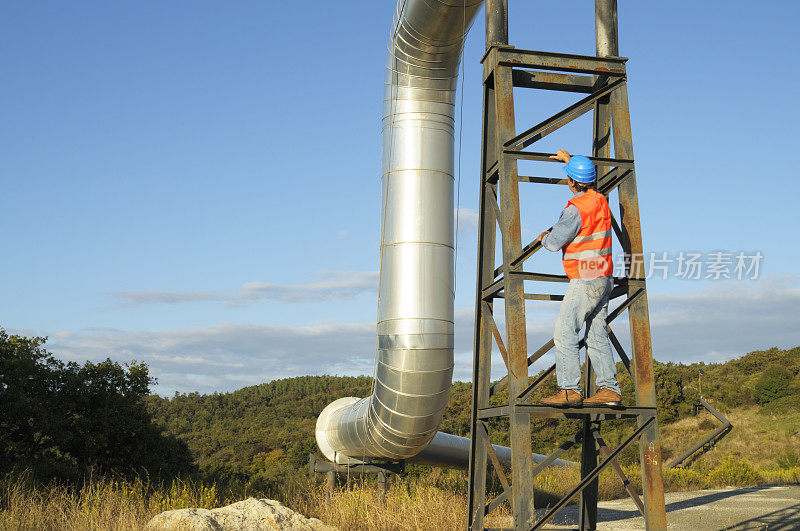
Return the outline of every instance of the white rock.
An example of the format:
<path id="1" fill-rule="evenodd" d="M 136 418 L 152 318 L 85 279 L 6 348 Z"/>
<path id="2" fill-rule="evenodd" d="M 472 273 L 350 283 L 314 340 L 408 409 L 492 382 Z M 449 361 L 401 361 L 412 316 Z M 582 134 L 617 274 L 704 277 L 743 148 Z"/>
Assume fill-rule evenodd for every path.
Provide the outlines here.
<path id="1" fill-rule="evenodd" d="M 307 518 L 285 507 L 275 500 L 249 498 L 224 507 L 211 510 L 190 508 L 168 511 L 156 515 L 147 525 L 148 530 L 214 531 L 245 530 L 279 530 L 292 529 L 322 531 L 335 531 L 335 528 L 326 525 L 316 518 Z"/>

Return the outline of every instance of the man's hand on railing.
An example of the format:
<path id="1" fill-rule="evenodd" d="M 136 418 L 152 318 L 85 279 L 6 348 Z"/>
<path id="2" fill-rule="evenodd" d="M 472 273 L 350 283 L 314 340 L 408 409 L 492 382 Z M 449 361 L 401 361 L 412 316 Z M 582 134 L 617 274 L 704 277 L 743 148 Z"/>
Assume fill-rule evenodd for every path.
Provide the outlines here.
<path id="1" fill-rule="evenodd" d="M 566 163 L 570 162 L 571 156 L 567 151 L 563 149 L 559 149 L 555 155 L 551 155 L 550 158 L 556 160 Z"/>

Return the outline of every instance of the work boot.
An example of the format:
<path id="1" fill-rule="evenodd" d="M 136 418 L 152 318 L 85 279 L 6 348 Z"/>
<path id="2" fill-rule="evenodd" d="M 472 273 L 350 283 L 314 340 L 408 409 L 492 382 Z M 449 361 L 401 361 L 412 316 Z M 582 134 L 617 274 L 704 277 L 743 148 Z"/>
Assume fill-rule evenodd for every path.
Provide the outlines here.
<path id="1" fill-rule="evenodd" d="M 581 406 L 583 400 L 580 394 L 573 390 L 568 390 L 562 389 L 555 394 L 549 397 L 541 399 L 540 403 L 544 405 L 560 407 L 576 407 Z"/>
<path id="2" fill-rule="evenodd" d="M 600 405 L 611 406 L 621 406 L 621 395 L 607 388 L 601 388 L 591 397 L 584 400 L 582 404 L 589 406 L 596 406 Z"/>

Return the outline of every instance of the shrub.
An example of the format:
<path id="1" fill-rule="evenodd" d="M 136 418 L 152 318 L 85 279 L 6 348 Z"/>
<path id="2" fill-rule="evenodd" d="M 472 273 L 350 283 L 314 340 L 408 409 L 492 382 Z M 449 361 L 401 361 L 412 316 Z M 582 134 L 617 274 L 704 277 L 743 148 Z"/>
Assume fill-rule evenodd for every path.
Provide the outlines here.
<path id="1" fill-rule="evenodd" d="M 755 486 L 761 479 L 759 473 L 748 463 L 733 456 L 728 456 L 721 461 L 719 465 L 708 474 L 708 479 L 712 484 L 720 486 Z"/>
<path id="2" fill-rule="evenodd" d="M 675 371 L 673 363 L 663 364 L 655 362 L 654 365 L 654 374 L 657 393 L 658 419 L 660 423 L 670 422 L 676 420 L 679 416 L 680 405 L 684 402 L 683 388 L 680 375 Z"/>
<path id="3" fill-rule="evenodd" d="M 792 376 L 787 370 L 779 366 L 774 365 L 767 368 L 756 383 L 754 389 L 754 398 L 759 405 L 764 405 L 788 395 Z"/>
<path id="4" fill-rule="evenodd" d="M 696 490 L 704 488 L 706 483 L 705 478 L 701 473 L 693 469 L 673 468 L 663 468 L 663 476 L 665 489 L 672 491 L 692 490 Z"/>
<path id="5" fill-rule="evenodd" d="M 714 422 L 709 419 L 704 419 L 699 423 L 698 428 L 701 430 L 707 430 L 716 428 L 716 424 Z"/>
<path id="6" fill-rule="evenodd" d="M 764 415 L 781 415 L 793 411 L 800 411 L 800 394 L 795 394 L 782 397 L 771 402 L 762 407 L 760 413 Z"/>

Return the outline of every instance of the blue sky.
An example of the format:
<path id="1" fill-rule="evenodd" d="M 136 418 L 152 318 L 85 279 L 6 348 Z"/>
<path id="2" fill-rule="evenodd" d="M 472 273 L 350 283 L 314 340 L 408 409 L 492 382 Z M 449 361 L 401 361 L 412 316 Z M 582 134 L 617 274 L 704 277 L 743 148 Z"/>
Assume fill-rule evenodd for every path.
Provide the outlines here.
<path id="1" fill-rule="evenodd" d="M 51 351 L 66 359 L 145 360 L 160 380 L 157 392 L 229 390 L 285 375 L 371 373 L 379 238 L 380 118 L 386 48 L 394 7 L 392 0 L 329 3 L 296 0 L 292 2 L 4 2 L 1 8 L 0 92 L 4 105 L 0 127 L 0 227 L 3 237 L 0 294 L 0 325 L 11 332 L 49 336 Z M 672 279 L 650 281 L 655 356 L 663 361 L 722 360 L 760 347 L 800 345 L 798 264 L 795 152 L 800 111 L 793 101 L 798 83 L 796 25 L 800 12 L 798 2 L 672 2 L 669 9 L 652 2 L 620 0 L 620 53 L 628 58 L 629 90 L 645 246 L 648 251 L 760 251 L 764 257 L 759 281 L 721 282 Z M 468 37 L 464 67 L 459 249 L 457 267 L 457 376 L 468 378 L 475 263 L 478 148 L 480 140 L 480 58 L 483 47 L 482 12 Z M 511 1 L 511 43 L 522 48 L 590 54 L 594 51 L 592 2 Z M 563 190 L 524 190 L 525 235 L 530 239 L 553 222 L 567 198 Z M 537 122 L 576 98 L 529 91 L 518 96 L 518 129 Z M 591 128 L 584 118 L 544 141 L 538 150 L 587 151 Z M 532 341 L 548 335 L 557 306 L 529 307 Z M 558 257 L 542 258 L 543 267 L 558 271 Z"/>

